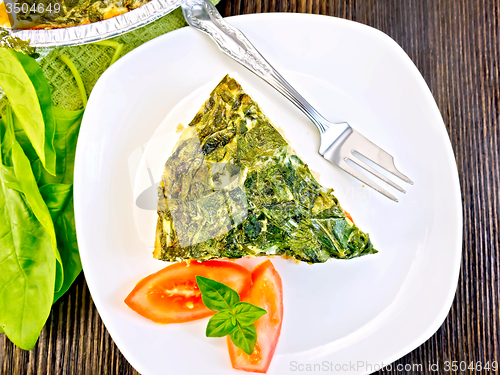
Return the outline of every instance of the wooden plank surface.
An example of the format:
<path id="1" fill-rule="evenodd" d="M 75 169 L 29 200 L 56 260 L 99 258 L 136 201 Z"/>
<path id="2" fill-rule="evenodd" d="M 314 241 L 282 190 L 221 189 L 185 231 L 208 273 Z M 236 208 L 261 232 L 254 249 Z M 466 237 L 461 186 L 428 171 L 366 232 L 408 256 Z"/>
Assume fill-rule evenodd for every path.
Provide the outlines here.
<path id="1" fill-rule="evenodd" d="M 457 160 L 464 205 L 464 234 L 462 267 L 456 296 L 449 315 L 437 333 L 420 347 L 396 362 L 392 371 L 379 372 L 384 374 L 403 373 L 475 373 L 475 371 L 444 371 L 444 361 L 491 362 L 500 360 L 500 269 L 499 188 L 500 174 L 498 141 L 500 137 L 499 114 L 500 96 L 499 67 L 500 31 L 499 27 L 500 1 L 472 0 L 223 0 L 217 7 L 224 16 L 262 12 L 297 12 L 323 14 L 349 19 L 372 26 L 386 33 L 398 42 L 414 62 L 426 80 L 436 100 L 445 122 Z M 26 352 L 15 347 L 2 335 L 0 339 L 0 374 L 136 374 L 115 346 L 100 319 L 81 275 L 66 295 L 54 306 L 48 322 L 34 350 Z M 441 364 L 438 372 L 411 370 L 396 371 L 396 366 L 437 363 Z M 481 371 L 486 374 L 499 372 Z"/>

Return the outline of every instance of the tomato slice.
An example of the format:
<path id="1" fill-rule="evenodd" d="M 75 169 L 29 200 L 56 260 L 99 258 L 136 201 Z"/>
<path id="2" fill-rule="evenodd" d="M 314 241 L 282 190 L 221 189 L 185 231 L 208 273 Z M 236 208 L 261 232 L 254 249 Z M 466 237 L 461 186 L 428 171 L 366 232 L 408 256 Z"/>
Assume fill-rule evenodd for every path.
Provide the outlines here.
<path id="1" fill-rule="evenodd" d="M 233 368 L 244 371 L 266 373 L 273 357 L 280 334 L 283 315 L 283 300 L 282 285 L 281 278 L 269 259 L 257 266 L 252 273 L 252 279 L 253 283 L 247 295 L 242 299 L 266 310 L 268 312 L 255 322 L 257 333 L 257 341 L 253 352 L 250 356 L 235 346 L 229 338 L 227 338 L 228 348 Z"/>
<path id="2" fill-rule="evenodd" d="M 252 282 L 250 271 L 235 263 L 224 261 L 210 261 L 202 262 L 193 261 L 176 263 L 165 268 L 139 281 L 135 287 L 125 300 L 126 304 L 137 313 L 157 323 L 165 324 L 172 323 L 180 323 L 200 319 L 216 313 L 204 306 L 201 297 L 201 293 L 197 285 L 195 276 L 197 275 L 209 278 L 225 284 L 242 295 L 246 294 Z"/>

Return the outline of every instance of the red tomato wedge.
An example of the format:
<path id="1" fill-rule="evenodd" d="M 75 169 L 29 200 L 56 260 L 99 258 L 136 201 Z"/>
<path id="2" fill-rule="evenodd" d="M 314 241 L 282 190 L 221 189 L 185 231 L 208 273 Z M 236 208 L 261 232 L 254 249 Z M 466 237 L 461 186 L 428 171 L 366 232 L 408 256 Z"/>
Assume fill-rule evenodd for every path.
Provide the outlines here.
<path id="1" fill-rule="evenodd" d="M 190 263 L 182 262 L 171 265 L 139 281 L 135 287 L 125 300 L 126 304 L 137 313 L 157 323 L 163 324 L 188 322 L 212 315 L 216 313 L 204 306 L 196 281 L 197 275 L 215 280 L 228 286 L 242 295 L 247 293 L 252 282 L 250 271 L 235 263 L 224 261 L 209 261 L 203 262 L 191 261 Z"/>
<path id="2" fill-rule="evenodd" d="M 246 371 L 253 372 L 266 373 L 273 357 L 280 334 L 283 315 L 283 301 L 282 284 L 281 279 L 270 260 L 266 260 L 255 268 L 252 273 L 252 279 L 253 283 L 247 295 L 242 299 L 266 310 L 268 312 L 255 322 L 257 333 L 257 341 L 253 352 L 250 356 L 234 345 L 228 336 L 227 340 L 230 357 L 233 368 Z"/>

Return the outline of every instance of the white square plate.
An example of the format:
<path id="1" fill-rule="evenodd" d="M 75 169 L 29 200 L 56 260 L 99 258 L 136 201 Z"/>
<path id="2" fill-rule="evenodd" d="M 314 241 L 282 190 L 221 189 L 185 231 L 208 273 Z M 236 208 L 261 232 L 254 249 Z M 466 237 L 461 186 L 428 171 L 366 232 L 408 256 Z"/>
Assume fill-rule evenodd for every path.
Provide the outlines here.
<path id="1" fill-rule="evenodd" d="M 218 81 L 227 73 L 236 77 L 288 140 L 301 158 L 318 174 L 322 185 L 334 188 L 342 206 L 349 212 L 362 230 L 369 232 L 379 253 L 348 261 L 332 260 L 324 264 L 310 265 L 277 258 L 272 260 L 283 280 L 285 312 L 281 337 L 269 373 L 285 374 L 307 369 L 348 373 L 369 373 L 399 358 L 427 340 L 442 324 L 452 303 L 459 273 L 462 238 L 462 210 L 457 170 L 449 139 L 437 106 L 423 78 L 403 50 L 388 36 L 372 28 L 353 22 L 325 16 L 290 14 L 261 14 L 228 18 L 229 22 L 242 30 L 267 59 L 328 119 L 335 122 L 346 121 L 372 141 L 394 155 L 397 167 L 415 182 L 406 195 L 398 193 L 399 203 L 395 203 L 366 187 L 318 155 L 319 134 L 303 114 L 264 82 L 220 52 L 208 37 L 191 28 L 175 31 L 149 42 L 126 55 L 105 72 L 94 88 L 83 119 L 76 157 L 74 194 L 78 239 L 84 271 L 92 297 L 111 336 L 131 364 L 142 374 L 238 374 L 231 367 L 224 339 L 205 338 L 206 320 L 176 325 L 157 325 L 132 312 L 123 302 L 138 280 L 168 265 L 151 257 L 157 212 L 138 208 L 135 203 L 139 194 L 152 185 L 147 169 L 152 171 L 153 180 L 159 181 L 163 166 L 178 137 L 178 124 L 187 125 Z M 250 267 L 263 259 L 242 262 Z"/>

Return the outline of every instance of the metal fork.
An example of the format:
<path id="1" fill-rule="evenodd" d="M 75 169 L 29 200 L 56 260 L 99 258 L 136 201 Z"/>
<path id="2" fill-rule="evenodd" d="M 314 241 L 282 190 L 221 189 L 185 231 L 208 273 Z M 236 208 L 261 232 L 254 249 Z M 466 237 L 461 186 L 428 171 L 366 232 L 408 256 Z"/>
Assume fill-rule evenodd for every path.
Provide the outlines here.
<path id="1" fill-rule="evenodd" d="M 405 190 L 373 168 L 364 160 L 357 155 L 358 153 L 409 184 L 414 184 L 409 178 L 396 169 L 392 156 L 356 131 L 347 123 L 331 123 L 315 110 L 265 59 L 244 35 L 240 30 L 232 26 L 224 20 L 215 7 L 209 0 L 184 0 L 181 4 L 184 16 L 189 25 L 209 35 L 223 52 L 247 68 L 271 85 L 300 109 L 314 124 L 320 132 L 321 140 L 319 152 L 324 158 L 338 166 L 346 172 L 390 199 L 397 202 L 397 198 L 348 163 L 350 161 L 388 184 L 404 194 Z"/>

